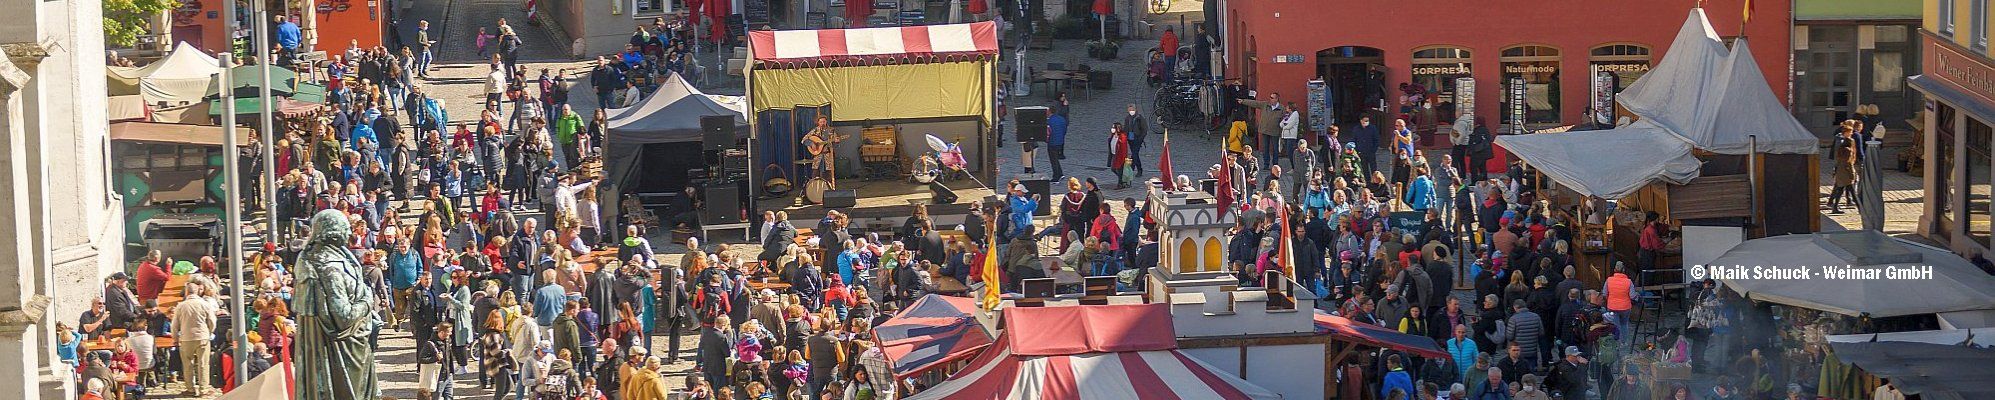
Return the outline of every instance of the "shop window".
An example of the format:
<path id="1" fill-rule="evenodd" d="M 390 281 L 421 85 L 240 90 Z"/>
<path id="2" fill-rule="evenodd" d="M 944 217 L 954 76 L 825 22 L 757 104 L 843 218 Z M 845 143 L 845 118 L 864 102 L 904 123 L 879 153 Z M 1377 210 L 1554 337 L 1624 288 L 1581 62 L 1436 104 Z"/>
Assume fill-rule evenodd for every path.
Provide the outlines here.
<path id="1" fill-rule="evenodd" d="M 1513 123 L 1512 93 L 1516 88 L 1509 87 L 1518 77 L 1522 79 L 1524 122 L 1527 127 L 1535 128 L 1555 126 L 1561 122 L 1560 51 L 1554 47 L 1528 45 L 1507 48 L 1501 51 L 1502 73 L 1502 83 L 1505 89 L 1500 95 L 1504 123 Z"/>
<path id="2" fill-rule="evenodd" d="M 1935 139 L 1937 146 L 1935 152 L 1937 160 L 1929 160 L 1928 166 L 1937 179 L 1936 185 L 1928 189 L 1929 199 L 1937 204 L 1935 218 L 1944 221 L 1953 221 L 1952 193 L 1957 182 L 1953 178 L 1955 139 L 1954 121 L 1957 113 L 1953 107 L 1944 103 L 1936 103 L 1935 108 Z M 1950 229 L 1935 229 L 1943 236 L 1950 236 L 1952 233 Z"/>
<path id="3" fill-rule="evenodd" d="M 1904 52 L 1893 52 L 1879 51 L 1873 55 L 1872 78 L 1872 93 L 1884 93 L 1897 92 L 1903 89 L 1906 75 L 1904 71 Z"/>
<path id="4" fill-rule="evenodd" d="M 1967 122 L 1966 153 L 1966 169 L 1968 181 L 1965 209 L 1966 219 L 1963 225 L 1970 240 L 1980 246 L 1990 246 L 1991 218 L 1990 198 L 1995 198 L 1995 192 L 1991 192 L 1991 168 L 1995 168 L 1991 163 L 1990 151 L 1991 139 L 1995 139 L 1995 129 L 1977 119 L 1969 118 Z"/>
<path id="5" fill-rule="evenodd" d="M 1451 47 L 1432 47 L 1414 51 L 1411 66 L 1412 83 L 1419 85 L 1425 90 L 1426 95 L 1433 98 L 1438 123 L 1451 124 L 1456 117 L 1457 91 L 1456 79 L 1472 76 L 1471 52 L 1466 49 Z"/>
<path id="6" fill-rule="evenodd" d="M 671 0 L 634 0 L 633 11 L 633 15 L 647 15 L 658 14 L 666 12 Z"/>
<path id="7" fill-rule="evenodd" d="M 1625 89 L 1636 80 L 1646 74 L 1651 68 L 1651 51 L 1649 47 L 1636 44 L 1613 44 L 1596 47 L 1592 50 L 1589 58 L 1593 71 L 1599 72 L 1603 71 L 1611 73 L 1616 77 L 1615 89 L 1617 93 Z"/>

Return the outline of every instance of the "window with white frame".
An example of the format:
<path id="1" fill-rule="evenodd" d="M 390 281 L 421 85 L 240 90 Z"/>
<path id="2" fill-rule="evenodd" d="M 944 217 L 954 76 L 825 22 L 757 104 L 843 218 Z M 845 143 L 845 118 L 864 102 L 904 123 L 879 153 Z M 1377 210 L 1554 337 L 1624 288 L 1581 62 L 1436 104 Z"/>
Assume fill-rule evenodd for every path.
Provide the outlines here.
<path id="1" fill-rule="evenodd" d="M 1954 0 L 1938 0 L 1938 4 L 1937 11 L 1938 11 L 1937 22 L 1939 33 L 1950 35 L 1954 32 L 1955 18 L 1955 4 Z"/>
<path id="2" fill-rule="evenodd" d="M 1988 46 L 1988 6 L 1989 0 L 1971 0 L 1970 27 L 1974 47 L 1978 49 L 1986 49 Z"/>
<path id="3" fill-rule="evenodd" d="M 633 0 L 632 15 L 637 16 L 655 15 L 665 13 L 670 5 L 670 0 Z"/>

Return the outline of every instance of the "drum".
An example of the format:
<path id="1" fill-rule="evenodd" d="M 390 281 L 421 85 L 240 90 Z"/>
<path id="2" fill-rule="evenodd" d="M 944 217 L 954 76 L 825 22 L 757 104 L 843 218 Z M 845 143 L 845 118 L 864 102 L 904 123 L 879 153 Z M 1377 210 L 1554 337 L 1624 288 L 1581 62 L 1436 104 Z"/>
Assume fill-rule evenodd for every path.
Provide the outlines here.
<path id="1" fill-rule="evenodd" d="M 764 186 L 766 193 L 771 196 L 784 196 L 792 190 L 792 184 L 788 179 L 780 177 L 774 177 L 766 180 Z"/>
<path id="2" fill-rule="evenodd" d="M 805 186 L 805 197 L 808 202 L 814 204 L 822 204 L 825 192 L 832 189 L 830 182 L 820 177 L 813 177 Z"/>

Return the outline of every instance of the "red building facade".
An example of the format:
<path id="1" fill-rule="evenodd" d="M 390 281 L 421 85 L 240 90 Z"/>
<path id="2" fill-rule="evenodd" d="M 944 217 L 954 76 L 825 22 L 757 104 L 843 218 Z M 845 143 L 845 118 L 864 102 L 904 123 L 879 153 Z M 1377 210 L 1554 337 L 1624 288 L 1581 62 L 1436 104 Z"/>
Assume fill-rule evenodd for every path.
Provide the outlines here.
<path id="1" fill-rule="evenodd" d="M 1623 89 L 1661 58 L 1695 0 L 1490 0 L 1471 2 L 1419 0 L 1348 0 L 1331 2 L 1292 0 L 1228 0 L 1218 17 L 1227 46 L 1226 73 L 1263 94 L 1273 92 L 1300 105 L 1307 99 L 1309 80 L 1323 78 L 1331 104 L 1325 108 L 1337 124 L 1352 124 L 1362 109 L 1384 107 L 1395 112 L 1402 99 L 1401 84 L 1414 83 L 1424 87 L 1438 110 L 1449 110 L 1460 102 L 1471 102 L 1475 115 L 1493 129 L 1509 120 L 1512 94 L 1505 91 L 1513 78 L 1523 78 L 1525 126 L 1535 128 L 1580 123 L 1589 104 L 1596 71 L 1612 72 Z M 1791 0 L 1753 0 L 1755 11 L 1748 25 L 1741 25 L 1744 0 L 1708 0 L 1703 4 L 1718 34 L 1730 40 L 1743 30 L 1774 93 L 1788 94 L 1791 36 Z M 1472 92 L 1456 86 L 1461 77 L 1474 77 Z"/>

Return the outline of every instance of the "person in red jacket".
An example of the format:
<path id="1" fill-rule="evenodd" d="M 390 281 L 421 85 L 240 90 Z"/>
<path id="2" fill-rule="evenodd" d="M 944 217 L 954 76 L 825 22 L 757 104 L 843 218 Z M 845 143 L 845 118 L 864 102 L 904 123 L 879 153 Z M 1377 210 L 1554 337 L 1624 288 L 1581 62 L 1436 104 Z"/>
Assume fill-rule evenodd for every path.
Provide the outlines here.
<path id="1" fill-rule="evenodd" d="M 1179 40 L 1172 27 L 1167 27 L 1160 40 L 1160 51 L 1163 56 L 1166 68 L 1167 74 L 1171 71 L 1175 71 L 1177 64 L 1177 52 L 1179 45 Z"/>
<path id="2" fill-rule="evenodd" d="M 141 263 L 136 272 L 136 296 L 142 304 L 155 300 L 163 290 L 169 278 L 168 272 L 160 265 L 163 255 L 159 250 L 151 250 Z"/>

